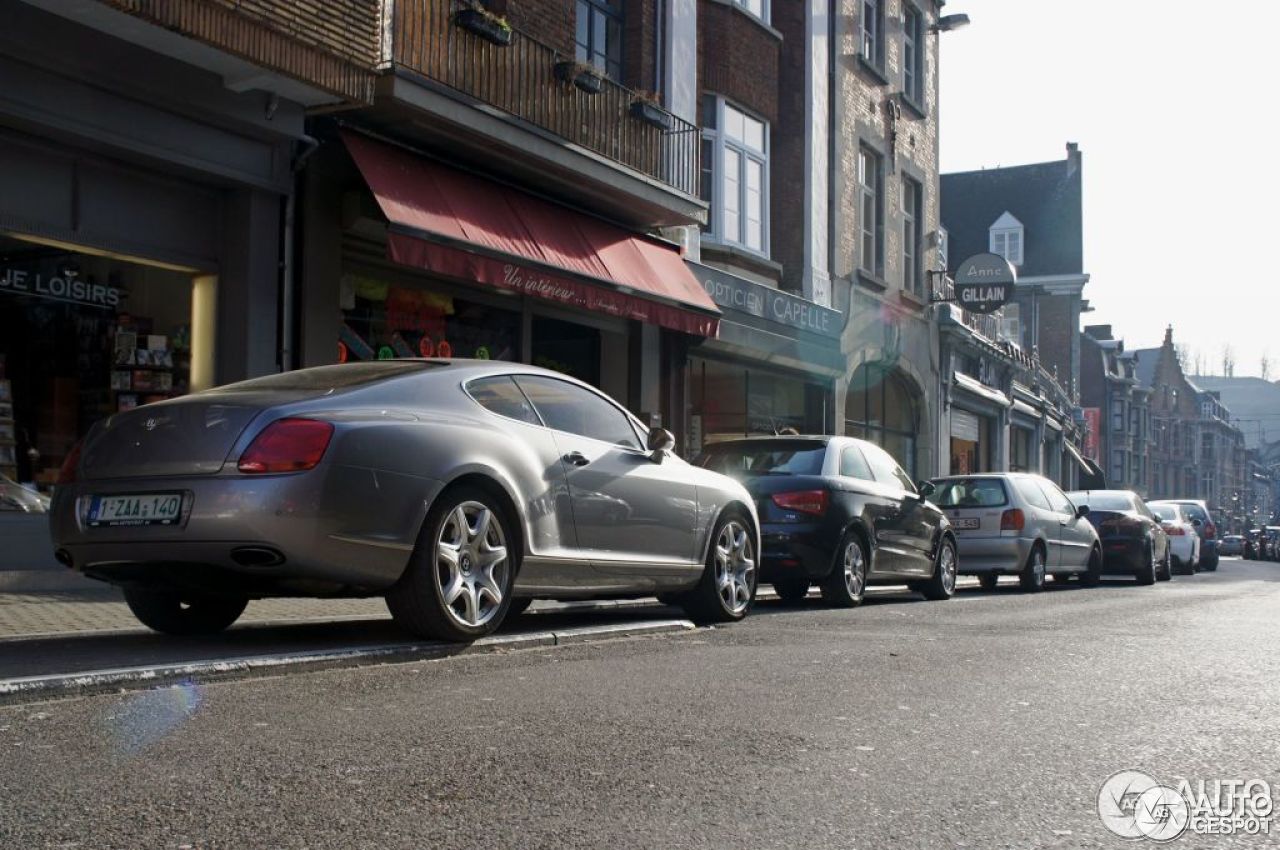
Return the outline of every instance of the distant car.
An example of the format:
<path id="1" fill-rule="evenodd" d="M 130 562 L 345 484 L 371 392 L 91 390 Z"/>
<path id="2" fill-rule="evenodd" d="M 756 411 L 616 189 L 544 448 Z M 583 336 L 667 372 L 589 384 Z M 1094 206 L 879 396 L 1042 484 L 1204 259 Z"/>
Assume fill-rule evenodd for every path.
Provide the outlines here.
<path id="1" fill-rule="evenodd" d="M 710 444 L 694 462 L 700 466 L 741 480 L 755 500 L 761 524 L 761 582 L 770 582 L 783 600 L 794 601 L 803 598 L 814 583 L 820 587 L 824 601 L 849 608 L 860 603 L 868 583 L 903 584 L 933 600 L 947 600 L 954 593 L 957 563 L 956 542 L 946 516 L 919 493 L 910 478 L 887 452 L 870 442 L 835 436 L 781 436 L 738 439 Z"/>
<path id="2" fill-rule="evenodd" d="M 732 479 L 689 465 L 672 453 L 674 437 L 661 429 L 649 429 L 594 387 L 549 370 L 494 360 L 405 359 L 317 367 L 267 376 L 127 411 L 99 421 L 67 460 L 52 503 L 52 536 L 59 561 L 93 578 L 122 586 L 126 602 L 141 622 L 158 631 L 177 634 L 215 633 L 235 622 L 250 599 L 273 596 L 384 596 L 396 623 L 422 636 L 462 642 L 488 634 L 535 598 L 587 598 L 668 595 L 700 620 L 725 622 L 743 618 L 753 602 L 757 571 L 758 523 L 750 494 Z"/>
<path id="3" fill-rule="evenodd" d="M 1137 493 L 1126 490 L 1075 491 L 1068 495 L 1077 503 L 1089 505 L 1088 520 L 1097 530 L 1101 539 L 1104 555 L 1104 572 L 1108 574 L 1126 574 L 1134 576 L 1139 584 L 1149 585 L 1157 581 L 1167 581 L 1172 577 L 1169 539 L 1160 522 Z"/>
<path id="4" fill-rule="evenodd" d="M 1219 555 L 1239 556 L 1243 554 L 1244 546 L 1244 538 L 1240 535 L 1226 535 L 1221 538 L 1218 548 Z"/>
<path id="5" fill-rule="evenodd" d="M 50 501 L 49 497 L 32 491 L 0 474 L 0 511 L 8 511 L 35 514 L 43 514 L 48 512 Z"/>
<path id="6" fill-rule="evenodd" d="M 1102 574 L 1103 558 L 1100 540 L 1094 528 L 1084 519 L 1089 509 L 1085 506 L 1077 507 L 1053 482 L 1041 476 L 1022 473 L 991 473 L 933 479 L 929 499 L 946 513 L 954 529 L 959 549 L 961 574 L 976 575 L 983 589 L 994 589 L 1001 574 L 1017 575 L 1023 591 L 1038 592 L 1044 587 L 1046 572 L 1062 583 L 1077 574 L 1085 586 L 1095 585 Z"/>
<path id="7" fill-rule="evenodd" d="M 1149 503 L 1148 507 L 1159 520 L 1169 540 L 1173 572 L 1179 574 L 1193 574 L 1199 569 L 1200 553 L 1200 539 L 1190 517 L 1183 505 L 1167 503 Z"/>
<path id="8" fill-rule="evenodd" d="M 1151 504 L 1177 503 L 1186 507 L 1201 540 L 1201 569 L 1215 571 L 1218 565 L 1217 527 L 1211 516 L 1206 502 L 1202 500 L 1180 499 L 1161 499 Z"/>

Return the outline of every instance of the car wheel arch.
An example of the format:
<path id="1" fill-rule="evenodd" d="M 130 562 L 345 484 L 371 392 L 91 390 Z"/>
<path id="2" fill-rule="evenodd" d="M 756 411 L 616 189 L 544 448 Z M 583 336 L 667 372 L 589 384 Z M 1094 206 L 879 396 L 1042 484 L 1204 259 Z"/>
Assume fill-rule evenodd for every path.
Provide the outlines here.
<path id="1" fill-rule="evenodd" d="M 846 525 L 841 534 L 841 539 L 851 533 L 857 535 L 863 545 L 866 562 L 866 571 L 870 574 L 875 556 L 874 538 L 862 517 L 854 517 Z M 837 548 L 831 563 L 831 569 L 835 570 L 840 562 L 842 554 Z"/>
<path id="2" fill-rule="evenodd" d="M 515 539 L 514 544 L 518 556 L 515 573 L 517 577 L 527 552 L 526 541 L 527 537 L 523 515 L 510 491 L 509 487 L 490 471 L 472 470 L 464 470 L 450 478 L 429 503 L 423 505 L 419 525 L 419 532 L 416 545 L 421 545 L 429 530 L 424 526 L 432 508 L 441 500 L 457 489 L 465 487 L 475 487 L 484 491 L 493 497 L 502 511 L 506 514 Z"/>
<path id="3" fill-rule="evenodd" d="M 757 568 L 760 560 L 762 542 L 758 525 L 749 506 L 739 499 L 729 499 L 716 513 L 714 519 L 706 526 L 704 542 L 701 547 L 701 563 L 705 564 L 710 556 L 717 524 L 728 512 L 736 512 L 746 522 L 753 537 L 753 546 L 756 554 Z"/>

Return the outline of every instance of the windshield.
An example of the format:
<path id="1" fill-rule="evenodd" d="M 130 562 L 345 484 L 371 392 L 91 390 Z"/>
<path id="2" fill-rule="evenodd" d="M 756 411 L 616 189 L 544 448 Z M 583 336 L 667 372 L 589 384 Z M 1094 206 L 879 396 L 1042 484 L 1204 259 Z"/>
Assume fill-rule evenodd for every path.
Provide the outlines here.
<path id="1" fill-rule="evenodd" d="M 725 474 L 734 475 L 817 475 L 822 473 L 826 452 L 826 443 L 807 440 L 803 441 L 755 441 L 747 443 L 728 443 L 708 447 L 696 461 L 697 465 Z"/>
<path id="2" fill-rule="evenodd" d="M 1008 497 L 1003 480 L 996 478 L 965 478 L 963 479 L 946 479 L 935 482 L 936 490 L 927 498 L 939 507 L 997 507 L 1007 503 Z"/>
<path id="3" fill-rule="evenodd" d="M 1133 497 L 1127 494 L 1120 493 L 1093 491 L 1077 491 L 1068 494 L 1069 498 L 1077 505 L 1086 505 L 1092 510 L 1133 512 L 1135 508 Z"/>

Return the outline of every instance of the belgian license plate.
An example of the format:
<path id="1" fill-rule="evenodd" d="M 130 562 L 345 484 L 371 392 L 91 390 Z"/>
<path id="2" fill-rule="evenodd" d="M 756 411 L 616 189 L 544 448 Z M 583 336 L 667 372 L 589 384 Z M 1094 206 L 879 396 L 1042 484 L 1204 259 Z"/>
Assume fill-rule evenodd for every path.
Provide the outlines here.
<path id="1" fill-rule="evenodd" d="M 976 529 L 980 528 L 980 518 L 965 517 L 963 518 L 955 518 L 952 522 L 953 527 L 957 529 Z"/>
<path id="2" fill-rule="evenodd" d="M 88 527 L 146 526 L 151 525 L 174 525 L 180 520 L 182 505 L 182 493 L 148 493 L 111 496 L 94 496 L 91 501 L 87 520 Z"/>

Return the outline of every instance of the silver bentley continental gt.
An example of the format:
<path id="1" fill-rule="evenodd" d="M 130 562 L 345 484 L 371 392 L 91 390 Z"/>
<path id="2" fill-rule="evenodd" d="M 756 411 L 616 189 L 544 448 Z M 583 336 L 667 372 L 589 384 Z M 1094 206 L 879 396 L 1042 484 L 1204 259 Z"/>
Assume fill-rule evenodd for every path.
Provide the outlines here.
<path id="1" fill-rule="evenodd" d="M 59 561 L 84 575 L 119 585 L 137 619 L 157 631 L 174 634 L 216 633 L 236 621 L 250 599 L 275 596 L 384 597 L 395 620 L 420 636 L 466 642 L 491 632 L 535 598 L 572 599 L 660 595 L 704 622 L 740 620 L 752 604 L 757 581 L 758 521 L 751 497 L 737 481 L 679 460 L 669 431 L 645 428 L 614 401 L 588 385 L 549 370 L 498 361 L 393 360 L 311 368 L 259 378 L 120 413 L 96 424 L 67 462 L 51 507 L 52 538 Z"/>

